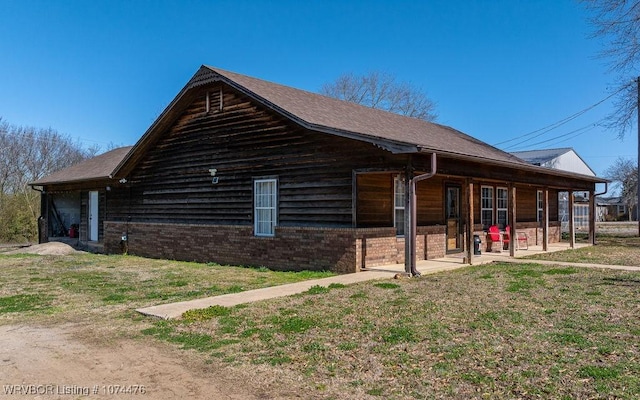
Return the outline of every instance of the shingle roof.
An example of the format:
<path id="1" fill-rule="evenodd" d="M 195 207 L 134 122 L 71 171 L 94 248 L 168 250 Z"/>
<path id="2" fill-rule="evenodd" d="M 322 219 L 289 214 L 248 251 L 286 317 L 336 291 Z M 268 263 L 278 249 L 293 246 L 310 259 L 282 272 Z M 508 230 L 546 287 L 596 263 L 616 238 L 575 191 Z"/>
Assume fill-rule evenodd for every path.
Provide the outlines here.
<path id="1" fill-rule="evenodd" d="M 222 82 L 249 96 L 259 103 L 275 111 L 308 129 L 368 142 L 390 151 L 398 153 L 434 153 L 456 158 L 477 160 L 488 164 L 507 166 L 521 169 L 538 171 L 536 167 L 513 155 L 503 151 L 450 127 L 359 105 L 213 67 L 202 66 L 132 148 L 123 148 L 114 150 L 78 165 L 58 172 L 32 183 L 36 185 L 71 182 L 101 178 L 126 176 L 153 144 L 193 100 L 193 89 L 216 82 Z M 584 175 L 555 171 L 554 175 Z"/>
<path id="2" fill-rule="evenodd" d="M 56 183 L 56 184 L 98 179 L 109 178 L 113 171 L 121 162 L 132 148 L 132 146 L 128 146 L 115 149 L 53 173 L 29 184 L 33 186 L 38 186 Z"/>
<path id="3" fill-rule="evenodd" d="M 338 133 L 350 133 L 358 135 L 362 139 L 383 139 L 417 147 L 416 151 L 422 151 L 472 157 L 517 164 L 527 164 L 518 158 L 448 126 L 396 114 L 321 95 L 212 67 L 202 66 L 210 71 L 223 77 L 227 83 L 239 85 L 241 88 L 303 123 L 311 129 L 329 130 Z"/>
<path id="4" fill-rule="evenodd" d="M 512 152 L 512 154 L 532 164 L 536 165 L 540 165 L 550 161 L 574 149 L 570 148 L 559 148 L 557 149 L 552 149 L 534 150 L 526 151 Z"/>

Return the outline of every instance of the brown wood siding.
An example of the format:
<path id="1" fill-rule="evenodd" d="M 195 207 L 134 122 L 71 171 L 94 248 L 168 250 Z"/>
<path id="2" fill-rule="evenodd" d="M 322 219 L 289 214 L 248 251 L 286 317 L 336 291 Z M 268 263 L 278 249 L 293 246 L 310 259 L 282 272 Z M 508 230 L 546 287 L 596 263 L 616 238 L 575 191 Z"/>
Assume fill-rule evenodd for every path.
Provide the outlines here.
<path id="1" fill-rule="evenodd" d="M 559 190 L 555 190 L 549 189 L 549 221 L 559 221 Z"/>
<path id="2" fill-rule="evenodd" d="M 444 224 L 444 183 L 443 178 L 438 175 L 427 180 L 419 182 L 416 187 L 417 203 L 417 224 L 420 226 Z"/>
<path id="3" fill-rule="evenodd" d="M 357 174 L 357 214 L 356 219 L 358 227 L 389 227 L 393 226 L 394 199 L 393 179 L 393 175 L 389 173 L 381 174 Z"/>
<path id="4" fill-rule="evenodd" d="M 540 167 L 540 172 L 535 172 L 528 170 L 521 170 L 514 168 L 492 166 L 484 165 L 480 159 L 478 162 L 447 158 L 445 155 L 438 157 L 438 174 L 445 175 L 463 177 L 472 177 L 477 179 L 476 183 L 483 181 L 487 182 L 491 181 L 493 186 L 506 186 L 511 182 L 516 182 L 520 184 L 528 184 L 533 186 L 544 185 L 550 187 L 561 188 L 572 187 L 576 190 L 594 191 L 594 183 L 569 177 L 559 176 L 554 176 L 545 174 L 545 168 Z"/>
<path id="5" fill-rule="evenodd" d="M 516 197 L 517 201 L 516 210 L 516 218 L 517 222 L 537 222 L 537 188 L 533 187 L 516 187 Z"/>
<path id="6" fill-rule="evenodd" d="M 140 161 L 124 186 L 112 189 L 110 200 L 110 219 L 123 221 L 129 217 L 133 221 L 251 225 L 253 221 L 253 179 L 271 177 L 278 179 L 279 210 L 278 221 L 280 226 L 327 226 L 344 227 L 352 225 L 352 172 L 358 168 L 389 168 L 393 165 L 405 165 L 406 156 L 394 156 L 369 144 L 335 136 L 307 131 L 256 105 L 247 98 L 225 87 L 222 112 L 215 106 L 212 93 L 219 92 L 219 88 L 210 90 L 211 112 L 205 113 L 207 88 L 203 88 L 183 113 Z M 217 168 L 218 183 L 213 185 L 209 168 Z"/>

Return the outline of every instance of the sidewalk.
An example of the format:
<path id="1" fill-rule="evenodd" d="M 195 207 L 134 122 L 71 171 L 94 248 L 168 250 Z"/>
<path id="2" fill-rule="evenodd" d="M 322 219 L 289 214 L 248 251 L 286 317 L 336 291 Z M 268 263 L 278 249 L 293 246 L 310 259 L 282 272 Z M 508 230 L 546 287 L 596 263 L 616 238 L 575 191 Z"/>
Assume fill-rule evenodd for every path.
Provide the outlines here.
<path id="1" fill-rule="evenodd" d="M 388 279 L 393 279 L 396 274 L 405 272 L 403 263 L 373 268 L 361 272 L 330 277 L 252 290 L 193 300 L 166 304 L 137 309 L 136 311 L 144 315 L 167 319 L 180 318 L 184 312 L 193 309 L 201 309 L 216 305 L 230 307 L 235 305 L 291 295 L 304 292 L 315 286 L 327 287 L 333 283 L 348 285 L 365 281 Z M 423 275 L 462 268 L 468 266 L 462 263 L 462 259 L 452 258 L 436 259 L 418 262 L 417 268 Z"/>
<path id="2" fill-rule="evenodd" d="M 287 296 L 304 292 L 315 286 L 321 286 L 326 287 L 334 283 L 347 285 L 365 281 L 391 279 L 398 273 L 404 273 L 404 264 L 395 264 L 377 267 L 373 267 L 361 272 L 341 275 L 315 280 L 311 280 L 223 295 L 181 302 L 165 304 L 138 309 L 136 311 L 144 315 L 167 319 L 180 318 L 184 312 L 193 309 L 201 309 L 216 305 L 228 307 L 240 304 Z M 473 265 L 480 265 L 498 261 L 518 263 L 533 263 L 549 265 L 561 265 L 592 268 L 604 268 L 635 271 L 640 271 L 640 267 L 631 267 L 607 265 L 574 263 L 521 259 L 521 257 L 543 252 L 541 247 L 531 246 L 529 250 L 517 250 L 515 259 L 510 257 L 508 252 L 496 253 L 485 253 L 472 259 Z M 430 260 L 422 260 L 417 262 L 417 269 L 422 275 L 426 275 L 470 266 L 463 263 L 463 255 L 453 255 L 448 257 Z M 568 249 L 568 243 L 555 244 L 549 248 L 550 252 Z"/>

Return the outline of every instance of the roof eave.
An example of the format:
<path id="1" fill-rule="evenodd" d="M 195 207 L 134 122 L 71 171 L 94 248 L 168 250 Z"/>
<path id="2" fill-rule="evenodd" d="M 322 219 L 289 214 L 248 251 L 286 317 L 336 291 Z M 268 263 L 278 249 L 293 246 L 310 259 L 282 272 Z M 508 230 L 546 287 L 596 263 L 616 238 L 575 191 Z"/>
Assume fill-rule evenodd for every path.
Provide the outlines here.
<path id="1" fill-rule="evenodd" d="M 612 181 L 595 176 L 586 175 L 558 170 L 540 166 L 533 165 L 528 163 L 513 163 L 475 156 L 471 156 L 453 152 L 447 152 L 425 148 L 421 148 L 420 151 L 424 153 L 434 153 L 448 156 L 457 159 L 477 162 L 480 160 L 487 164 L 496 166 L 505 167 L 546 174 L 584 180 L 594 183 L 609 183 Z"/>
<path id="2" fill-rule="evenodd" d="M 59 185 L 64 184 L 71 184 L 92 181 L 97 181 L 114 179 L 110 176 L 97 176 L 99 177 L 81 178 L 69 180 L 43 181 L 45 182 L 37 181 L 31 182 L 26 185 L 33 187 L 38 186 Z"/>

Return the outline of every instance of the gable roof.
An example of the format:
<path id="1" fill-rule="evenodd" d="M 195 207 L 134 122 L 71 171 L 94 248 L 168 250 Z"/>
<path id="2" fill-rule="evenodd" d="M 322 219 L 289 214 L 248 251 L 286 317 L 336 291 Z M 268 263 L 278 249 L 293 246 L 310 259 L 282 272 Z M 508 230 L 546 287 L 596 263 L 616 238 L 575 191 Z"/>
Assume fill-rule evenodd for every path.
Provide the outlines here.
<path id="1" fill-rule="evenodd" d="M 532 165 L 514 155 L 501 150 L 448 126 L 396 114 L 336 99 L 220 69 L 203 65 L 169 104 L 133 147 L 119 148 L 31 183 L 32 186 L 57 183 L 64 183 L 107 178 L 119 179 L 127 176 L 143 156 L 195 99 L 200 87 L 214 83 L 223 83 L 247 96 L 257 103 L 310 130 L 367 142 L 393 153 L 434 153 L 456 159 L 470 160 L 496 166 L 501 166 L 553 175 L 584 179 L 591 182 L 606 182 L 602 179 L 577 173 L 550 169 Z"/>
<path id="2" fill-rule="evenodd" d="M 570 153 L 575 157 L 575 159 L 582 163 L 585 169 L 589 170 L 594 177 L 596 174 L 591 168 L 573 148 L 569 147 L 568 148 L 546 149 L 514 152 L 510 153 L 534 165 L 553 167 L 548 164 L 552 162 L 565 154 Z"/>
<path id="3" fill-rule="evenodd" d="M 110 178 L 115 168 L 120 164 L 127 154 L 133 147 L 129 146 L 125 147 L 117 148 L 58 171 L 29 184 L 32 186 L 39 186 L 56 183 L 68 183 L 88 180 L 105 179 Z"/>
<path id="4" fill-rule="evenodd" d="M 480 159 L 486 162 L 503 165 L 526 167 L 532 166 L 512 154 L 503 151 L 450 127 L 373 108 L 274 83 L 221 69 L 203 65 L 147 131 L 115 172 L 119 174 L 132 159 L 135 164 L 136 153 L 142 153 L 145 149 L 171 120 L 177 118 L 178 112 L 188 105 L 190 91 L 203 85 L 221 81 L 283 116 L 310 130 L 337 135 L 371 143 L 394 153 L 435 153 L 451 156 L 455 158 Z"/>
<path id="5" fill-rule="evenodd" d="M 573 151 L 573 148 L 559 148 L 557 149 L 546 149 L 538 150 L 522 151 L 512 152 L 510 153 L 532 164 L 537 165 L 541 165 L 554 159 L 568 152 Z"/>

